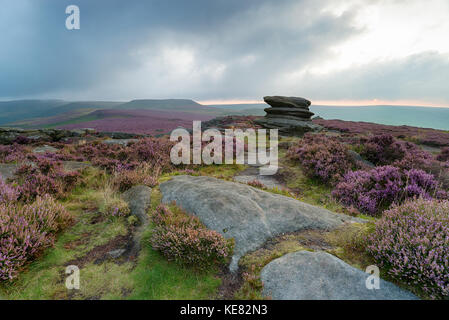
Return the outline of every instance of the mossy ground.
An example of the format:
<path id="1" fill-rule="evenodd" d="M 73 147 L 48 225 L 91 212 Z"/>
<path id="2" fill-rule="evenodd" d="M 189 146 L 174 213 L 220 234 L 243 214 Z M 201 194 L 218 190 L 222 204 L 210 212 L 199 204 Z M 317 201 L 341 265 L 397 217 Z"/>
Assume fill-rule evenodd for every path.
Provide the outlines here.
<path id="1" fill-rule="evenodd" d="M 168 261 L 150 247 L 148 239 L 151 233 L 151 224 L 144 230 L 141 243 L 143 248 L 136 260 L 89 259 L 93 252 L 120 237 L 126 236 L 132 226 L 126 218 L 105 218 L 97 211 L 103 202 L 102 186 L 108 178 L 104 173 L 90 168 L 84 177 L 84 183 L 75 189 L 71 195 L 62 201 L 68 210 L 72 213 L 76 220 L 75 224 L 60 235 L 52 248 L 47 249 L 41 256 L 27 267 L 18 278 L 11 282 L 0 285 L 0 296 L 6 299 L 194 299 L 214 299 L 221 283 L 218 267 L 200 272 Z M 65 286 L 65 266 L 81 262 L 80 271 L 80 290 L 68 290 Z M 152 190 L 150 213 L 161 202 L 161 195 L 157 187 Z M 169 179 L 169 175 L 160 179 L 163 180 Z"/>

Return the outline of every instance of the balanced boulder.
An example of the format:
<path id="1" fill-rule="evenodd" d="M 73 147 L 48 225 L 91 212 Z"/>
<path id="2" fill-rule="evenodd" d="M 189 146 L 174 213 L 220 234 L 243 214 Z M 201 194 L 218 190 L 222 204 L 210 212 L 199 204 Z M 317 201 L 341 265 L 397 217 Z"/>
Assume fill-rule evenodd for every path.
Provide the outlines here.
<path id="1" fill-rule="evenodd" d="M 264 101 L 272 107 L 264 109 L 267 114 L 264 118 L 256 120 L 256 122 L 266 128 L 273 129 L 278 129 L 281 133 L 290 135 L 301 134 L 311 131 L 318 131 L 322 129 L 322 127 L 312 122 L 311 118 L 314 114 L 309 109 L 311 102 L 306 99 L 298 97 L 270 96 L 264 97 Z"/>

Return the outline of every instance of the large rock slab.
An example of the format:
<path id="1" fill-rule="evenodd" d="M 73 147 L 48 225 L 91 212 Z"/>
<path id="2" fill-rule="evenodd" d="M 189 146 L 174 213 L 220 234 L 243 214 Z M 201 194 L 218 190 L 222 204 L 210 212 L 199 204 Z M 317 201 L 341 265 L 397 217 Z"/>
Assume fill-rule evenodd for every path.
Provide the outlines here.
<path id="1" fill-rule="evenodd" d="M 371 275 L 351 266 L 334 256 L 324 252 L 320 252 L 298 251 L 274 260 L 263 268 L 261 274 L 261 279 L 264 285 L 263 294 L 277 300 L 404 300 L 417 299 L 417 297 L 389 282 L 380 279 L 380 284 L 379 289 L 368 289 L 366 286 L 366 280 Z"/>
<path id="2" fill-rule="evenodd" d="M 243 255 L 260 247 L 269 239 L 287 232 L 291 232 L 308 229 L 316 229 L 329 230 L 337 227 L 346 221 L 350 221 L 352 217 L 333 213 L 327 210 L 304 203 L 288 197 L 264 191 L 239 183 L 224 181 L 210 177 L 177 176 L 161 184 L 162 200 L 165 204 L 173 201 L 188 212 L 199 217 L 205 226 L 220 233 L 226 238 L 235 238 L 235 248 L 230 267 L 230 271 L 236 271 L 238 267 L 238 261 Z"/>

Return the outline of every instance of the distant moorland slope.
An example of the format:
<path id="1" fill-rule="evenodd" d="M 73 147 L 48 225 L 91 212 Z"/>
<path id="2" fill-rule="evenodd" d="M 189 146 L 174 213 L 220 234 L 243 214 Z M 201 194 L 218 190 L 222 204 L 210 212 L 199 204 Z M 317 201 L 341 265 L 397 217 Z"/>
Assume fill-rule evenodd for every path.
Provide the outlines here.
<path id="1" fill-rule="evenodd" d="M 218 116 L 235 115 L 264 115 L 264 105 L 240 105 L 206 106 L 189 99 L 141 99 L 127 102 L 107 101 L 82 101 L 46 100 L 23 100 L 0 102 L 0 125 L 27 128 L 64 128 L 68 129 L 83 128 L 92 128 L 102 131 L 117 131 L 153 134 L 164 132 L 180 126 L 191 125 L 191 120 L 209 120 Z"/>

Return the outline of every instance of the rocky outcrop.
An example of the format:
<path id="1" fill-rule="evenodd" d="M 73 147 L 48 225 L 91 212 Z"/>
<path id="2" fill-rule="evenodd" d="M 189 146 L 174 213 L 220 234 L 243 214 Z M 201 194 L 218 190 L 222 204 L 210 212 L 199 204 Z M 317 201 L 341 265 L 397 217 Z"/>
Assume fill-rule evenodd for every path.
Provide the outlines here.
<path id="1" fill-rule="evenodd" d="M 261 273 L 261 277 L 264 287 L 263 291 L 264 295 L 276 300 L 413 300 L 418 298 L 410 293 L 401 289 L 395 285 L 386 281 L 380 280 L 379 289 L 367 289 L 366 282 L 370 274 L 364 272 L 351 266 L 334 256 L 324 252 L 297 251 L 286 255 L 272 261 L 263 268 Z"/>
<path id="2" fill-rule="evenodd" d="M 312 122 L 311 118 L 314 114 L 309 109 L 311 102 L 306 99 L 298 97 L 270 96 L 264 97 L 264 101 L 272 107 L 266 108 L 265 111 L 267 114 L 264 118 L 256 120 L 256 122 L 266 128 L 273 129 L 278 129 L 280 133 L 290 135 L 302 134 L 311 131 L 318 131 L 322 129 L 322 127 Z"/>
<path id="3" fill-rule="evenodd" d="M 20 138 L 26 138 L 32 141 L 39 141 L 50 142 L 63 141 L 66 139 L 79 138 L 92 135 L 98 137 L 108 137 L 116 139 L 130 139 L 138 137 L 143 137 L 148 135 L 142 135 L 129 133 L 115 132 L 98 132 L 94 129 L 89 128 L 69 130 L 59 129 L 26 129 L 7 127 L 0 127 L 0 144 L 10 144 L 16 141 Z"/>
<path id="4" fill-rule="evenodd" d="M 206 227 L 220 233 L 226 238 L 235 238 L 235 244 L 234 253 L 229 270 L 234 271 L 238 270 L 238 261 L 244 255 L 259 248 L 269 239 L 285 233 L 309 229 L 329 230 L 337 227 L 346 222 L 350 221 L 351 217 L 336 213 L 298 201 L 292 198 L 264 191 L 239 183 L 230 182 L 203 176 L 177 176 L 159 185 L 162 193 L 162 202 L 167 203 L 174 202 L 186 211 L 199 217 Z"/>

